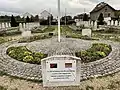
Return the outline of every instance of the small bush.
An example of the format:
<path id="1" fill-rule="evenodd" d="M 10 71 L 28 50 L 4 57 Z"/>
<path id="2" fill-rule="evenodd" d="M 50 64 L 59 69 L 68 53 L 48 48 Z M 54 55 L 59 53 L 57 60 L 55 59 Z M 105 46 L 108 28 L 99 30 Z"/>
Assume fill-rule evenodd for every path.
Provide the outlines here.
<path id="1" fill-rule="evenodd" d="M 108 56 L 112 49 L 110 45 L 105 44 L 101 43 L 97 43 L 93 44 L 91 48 L 87 50 L 78 52 L 75 53 L 77 57 L 80 57 L 82 61 L 82 63 L 87 63 L 98 60 L 107 56 Z"/>
<path id="2" fill-rule="evenodd" d="M 48 57 L 47 56 L 47 54 L 44 54 L 39 52 L 35 53 L 30 51 L 25 47 L 23 46 L 19 46 L 21 47 L 11 47 L 7 49 L 7 54 L 11 57 L 17 60 L 22 61 L 27 63 L 36 64 L 41 64 L 41 59 Z"/>
<path id="3" fill-rule="evenodd" d="M 4 38 L 0 38 L 0 44 L 4 43 L 5 42 L 6 42 Z"/>

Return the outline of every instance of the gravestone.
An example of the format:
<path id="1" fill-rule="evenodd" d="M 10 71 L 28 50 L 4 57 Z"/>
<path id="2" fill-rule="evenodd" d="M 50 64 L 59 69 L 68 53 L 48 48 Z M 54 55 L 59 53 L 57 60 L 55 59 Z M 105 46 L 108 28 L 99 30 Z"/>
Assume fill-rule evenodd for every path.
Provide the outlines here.
<path id="1" fill-rule="evenodd" d="M 110 21 L 107 21 L 107 24 L 108 26 L 111 25 Z"/>
<path id="2" fill-rule="evenodd" d="M 2 23 L 0 23 L 0 30 L 2 27 Z"/>
<path id="3" fill-rule="evenodd" d="M 112 19 L 111 24 L 112 25 L 114 25 L 114 21 Z"/>
<path id="4" fill-rule="evenodd" d="M 4 22 L 4 25 L 6 29 L 6 22 Z"/>
<path id="5" fill-rule="evenodd" d="M 26 23 L 23 23 L 23 28 L 26 28 Z"/>
<path id="6" fill-rule="evenodd" d="M 2 28 L 5 28 L 4 23 L 2 23 Z"/>
<path id="7" fill-rule="evenodd" d="M 120 21 L 118 21 L 118 26 L 120 26 Z"/>
<path id="8" fill-rule="evenodd" d="M 78 22 L 76 22 L 76 26 L 80 26 L 80 21 Z"/>
<path id="9" fill-rule="evenodd" d="M 94 22 L 92 20 L 91 22 L 91 26 L 94 26 Z"/>
<path id="10" fill-rule="evenodd" d="M 76 57 L 64 55 L 60 55 L 55 56 L 52 56 L 44 59 L 43 58 L 41 63 L 42 67 L 42 73 L 43 83 L 43 87 L 59 86 L 69 86 L 74 85 L 72 86 L 80 85 L 80 68 L 81 64 L 80 61 L 81 59 Z"/>
<path id="11" fill-rule="evenodd" d="M 89 27 L 89 22 L 88 21 L 84 21 L 83 20 L 84 24 L 85 27 Z"/>
<path id="12" fill-rule="evenodd" d="M 23 31 L 22 33 L 22 37 L 28 37 L 32 36 L 31 31 Z"/>
<path id="13" fill-rule="evenodd" d="M 86 36 L 91 37 L 92 33 L 91 29 L 82 29 L 82 36 Z"/>
<path id="14" fill-rule="evenodd" d="M 9 23 L 9 27 L 11 27 L 11 23 Z"/>
<path id="15" fill-rule="evenodd" d="M 19 29 L 21 32 L 24 31 L 22 24 L 23 23 L 19 23 Z"/>
<path id="16" fill-rule="evenodd" d="M 97 29 L 97 19 L 94 23 L 94 29 Z"/>
<path id="17" fill-rule="evenodd" d="M 8 28 L 8 23 L 6 21 L 5 25 L 6 23 L 6 28 Z"/>
<path id="18" fill-rule="evenodd" d="M 118 21 L 116 19 L 115 24 L 115 26 L 118 26 Z"/>

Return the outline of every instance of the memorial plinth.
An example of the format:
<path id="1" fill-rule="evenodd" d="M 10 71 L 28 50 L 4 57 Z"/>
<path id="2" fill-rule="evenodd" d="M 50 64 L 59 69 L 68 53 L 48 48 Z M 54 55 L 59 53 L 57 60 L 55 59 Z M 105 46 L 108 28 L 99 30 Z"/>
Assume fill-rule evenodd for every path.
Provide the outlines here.
<path id="1" fill-rule="evenodd" d="M 80 64 L 81 59 L 73 56 L 63 55 L 56 55 L 58 56 L 53 56 L 43 59 L 41 63 L 42 65 L 42 69 L 43 85 L 44 87 L 57 86 L 73 86 L 80 85 L 80 72 L 81 62 Z"/>

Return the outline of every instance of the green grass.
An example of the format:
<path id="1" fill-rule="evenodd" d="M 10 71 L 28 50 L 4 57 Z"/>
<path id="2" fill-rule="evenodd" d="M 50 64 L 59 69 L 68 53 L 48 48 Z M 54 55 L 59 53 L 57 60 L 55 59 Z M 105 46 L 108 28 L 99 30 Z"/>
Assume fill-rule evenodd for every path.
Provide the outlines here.
<path id="1" fill-rule="evenodd" d="M 7 41 L 2 37 L 0 37 L 0 44 L 5 43 Z"/>
<path id="2" fill-rule="evenodd" d="M 109 30 L 100 31 L 92 32 L 92 37 L 91 38 L 86 36 L 82 36 L 81 32 L 82 33 L 81 31 L 77 31 L 73 30 L 67 26 L 62 26 L 61 29 L 61 33 L 62 35 L 67 37 L 68 38 L 76 38 L 86 40 L 100 40 L 98 39 L 109 40 L 119 42 L 120 42 L 120 30 L 115 30 L 110 28 Z"/>
<path id="3" fill-rule="evenodd" d="M 93 33 L 93 37 L 98 38 L 105 40 L 109 40 L 117 42 L 120 42 L 120 35 L 116 33 L 117 34 L 110 34 L 98 33 Z"/>
<path id="4" fill-rule="evenodd" d="M 43 34 L 41 35 L 36 35 L 24 38 L 19 39 L 19 41 L 17 42 L 21 43 L 32 42 L 37 40 L 48 39 L 46 38 L 51 38 L 53 37 L 48 34 Z"/>

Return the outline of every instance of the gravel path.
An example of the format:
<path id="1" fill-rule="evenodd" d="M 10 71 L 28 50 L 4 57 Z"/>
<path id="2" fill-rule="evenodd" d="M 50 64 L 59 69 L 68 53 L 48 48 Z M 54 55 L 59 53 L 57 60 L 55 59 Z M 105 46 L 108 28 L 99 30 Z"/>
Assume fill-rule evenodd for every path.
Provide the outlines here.
<path id="1" fill-rule="evenodd" d="M 11 58 L 7 55 L 6 56 L 6 51 L 8 47 L 15 46 L 26 46 L 31 50 L 38 52 L 48 53 L 50 55 L 48 56 L 55 55 L 62 55 L 60 54 L 67 55 L 74 55 L 74 52 L 80 50 L 85 50 L 91 47 L 92 43 L 96 43 L 96 42 L 100 43 L 104 43 L 109 44 L 112 46 L 112 51 L 109 56 L 100 60 L 86 64 L 82 64 L 81 69 L 81 79 L 87 79 L 91 77 L 103 76 L 106 75 L 114 73 L 120 71 L 120 43 L 118 43 L 110 41 L 103 41 L 105 40 L 97 41 L 87 41 L 78 39 L 66 38 L 62 38 L 61 43 L 58 43 L 56 37 L 53 37 L 55 38 L 41 40 L 32 42 L 30 43 L 20 43 L 22 44 L 15 42 L 9 42 L 5 43 L 0 46 L 0 70 L 5 72 L 13 76 L 16 76 L 28 79 L 41 80 L 42 78 L 41 69 L 41 65 L 36 65 L 20 62 Z"/>

